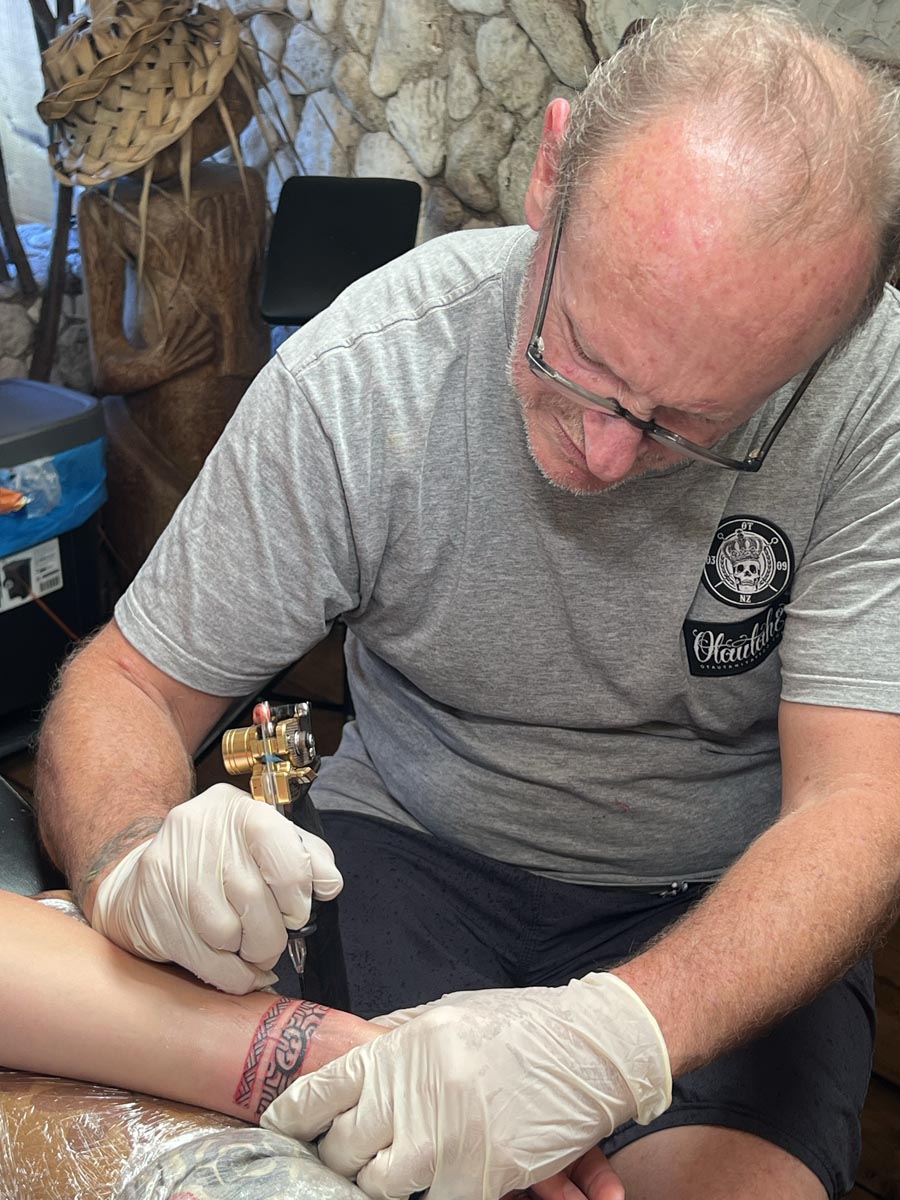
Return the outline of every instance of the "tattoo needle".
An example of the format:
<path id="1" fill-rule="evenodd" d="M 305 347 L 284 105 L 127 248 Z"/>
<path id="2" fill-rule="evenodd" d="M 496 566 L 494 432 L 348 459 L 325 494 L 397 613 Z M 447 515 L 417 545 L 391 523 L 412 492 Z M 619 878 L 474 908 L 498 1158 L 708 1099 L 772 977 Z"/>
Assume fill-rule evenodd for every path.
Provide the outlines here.
<path id="1" fill-rule="evenodd" d="M 281 761 L 275 742 L 275 728 L 272 718 L 271 708 L 268 701 L 262 701 L 255 706 L 253 716 L 259 728 L 263 754 L 262 759 L 263 792 L 265 801 L 278 808 L 277 764 Z M 300 985 L 301 996 L 307 956 L 307 939 L 316 929 L 315 917 L 311 911 L 309 920 L 305 926 L 288 938 L 289 957 L 297 974 Z"/>

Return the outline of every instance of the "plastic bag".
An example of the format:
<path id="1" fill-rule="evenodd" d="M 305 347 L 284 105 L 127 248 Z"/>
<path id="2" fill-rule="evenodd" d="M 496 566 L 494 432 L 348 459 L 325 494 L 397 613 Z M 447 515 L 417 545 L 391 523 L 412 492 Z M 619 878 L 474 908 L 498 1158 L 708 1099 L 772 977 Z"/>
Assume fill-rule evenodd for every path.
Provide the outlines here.
<path id="1" fill-rule="evenodd" d="M 29 520 L 45 516 L 59 506 L 62 500 L 62 487 L 58 470 L 52 457 L 46 457 L 0 471 L 0 483 L 22 493 L 25 497 L 24 517 Z"/>

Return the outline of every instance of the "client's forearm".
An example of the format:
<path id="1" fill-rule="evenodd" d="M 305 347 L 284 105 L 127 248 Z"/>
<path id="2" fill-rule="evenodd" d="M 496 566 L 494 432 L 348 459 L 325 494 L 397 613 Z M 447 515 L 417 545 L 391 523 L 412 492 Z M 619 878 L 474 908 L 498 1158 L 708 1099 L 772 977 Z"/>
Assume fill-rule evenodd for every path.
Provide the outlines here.
<path id="1" fill-rule="evenodd" d="M 86 926 L 30 900 L 0 892 L 0 925 L 4 931 L 0 953 L 0 1064 L 10 1068 L 62 1075 L 162 1096 L 256 1121 L 266 1105 L 298 1075 L 309 1072 L 380 1032 L 365 1021 L 342 1012 L 265 993 L 231 996 L 208 987 L 181 971 L 132 957 Z"/>

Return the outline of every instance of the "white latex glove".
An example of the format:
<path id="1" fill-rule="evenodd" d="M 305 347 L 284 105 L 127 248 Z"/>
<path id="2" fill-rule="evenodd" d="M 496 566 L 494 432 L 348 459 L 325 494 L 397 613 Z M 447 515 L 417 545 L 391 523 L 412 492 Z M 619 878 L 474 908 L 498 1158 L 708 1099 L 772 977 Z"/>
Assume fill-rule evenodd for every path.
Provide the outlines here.
<path id="1" fill-rule="evenodd" d="M 289 1086 L 262 1115 L 260 1125 L 307 1141 L 331 1128 L 318 1146 L 321 1160 L 377 1200 L 400 1200 L 428 1188 L 430 1200 L 495 1200 L 511 1190 L 525 1189 L 561 1170 L 630 1118 L 648 1124 L 671 1103 L 671 1077 L 667 1051 L 657 1021 L 630 987 L 612 974 L 593 974 L 562 987 L 495 990 L 453 994 L 420 1009 L 393 1014 L 386 1021 L 403 1021 L 389 1032 Z"/>
<path id="2" fill-rule="evenodd" d="M 225 991 L 238 995 L 270 985 L 276 978 L 271 970 L 287 943 L 287 929 L 301 928 L 309 918 L 312 892 L 323 901 L 336 897 L 344 883 L 325 841 L 295 826 L 276 809 L 223 782 L 170 810 L 156 834 L 127 853 L 98 885 L 91 925 L 124 949 L 150 960 L 176 963 Z"/>

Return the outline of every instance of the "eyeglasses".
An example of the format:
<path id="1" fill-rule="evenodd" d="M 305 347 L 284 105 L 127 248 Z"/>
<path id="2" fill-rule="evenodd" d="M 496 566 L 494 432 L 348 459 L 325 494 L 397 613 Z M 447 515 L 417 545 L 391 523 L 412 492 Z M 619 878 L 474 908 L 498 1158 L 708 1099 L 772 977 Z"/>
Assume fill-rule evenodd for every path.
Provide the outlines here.
<path id="1" fill-rule="evenodd" d="M 571 393 L 583 402 L 624 420 L 658 443 L 675 448 L 682 455 L 732 470 L 746 472 L 759 472 L 772 445 L 799 401 L 808 388 L 827 354 L 820 356 L 808 370 L 772 428 L 761 444 L 742 459 L 732 458 L 707 447 L 697 444 L 651 420 L 644 420 L 634 415 L 613 398 L 597 395 L 564 376 L 545 361 L 542 333 L 557 260 L 563 225 L 564 209 L 561 205 L 556 220 L 533 328 L 526 350 L 526 359 L 533 374 Z"/>

